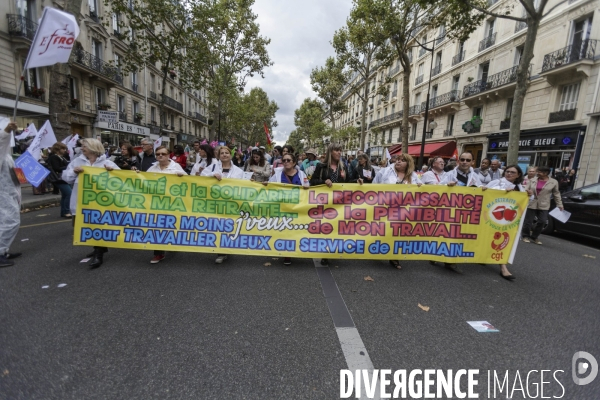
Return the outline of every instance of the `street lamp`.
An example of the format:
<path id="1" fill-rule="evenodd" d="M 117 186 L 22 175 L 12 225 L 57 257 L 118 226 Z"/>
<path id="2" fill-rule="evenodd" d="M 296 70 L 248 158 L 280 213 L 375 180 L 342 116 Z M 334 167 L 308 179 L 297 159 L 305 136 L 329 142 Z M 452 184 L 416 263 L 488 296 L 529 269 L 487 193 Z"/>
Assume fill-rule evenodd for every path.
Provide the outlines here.
<path id="1" fill-rule="evenodd" d="M 417 41 L 420 47 L 426 50 L 431 52 L 430 75 L 428 84 L 428 88 L 426 100 L 425 113 L 424 120 L 422 137 L 421 146 L 418 164 L 416 165 L 423 165 L 424 159 L 424 149 L 426 137 L 427 126 L 429 107 L 430 98 L 430 94 L 432 75 L 433 64 L 435 44 L 436 38 L 432 42 L 432 48 L 430 49 L 426 47 L 422 44 Z"/>

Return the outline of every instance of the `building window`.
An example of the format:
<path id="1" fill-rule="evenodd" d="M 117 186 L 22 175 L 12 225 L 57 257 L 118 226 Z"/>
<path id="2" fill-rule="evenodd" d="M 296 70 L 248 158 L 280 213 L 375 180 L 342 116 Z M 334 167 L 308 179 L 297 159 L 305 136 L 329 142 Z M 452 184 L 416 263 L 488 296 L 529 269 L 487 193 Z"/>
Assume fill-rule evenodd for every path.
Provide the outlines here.
<path id="1" fill-rule="evenodd" d="M 514 66 L 518 66 L 520 63 L 524 47 L 525 46 L 520 46 L 515 48 Z"/>
<path id="2" fill-rule="evenodd" d="M 151 122 L 153 125 L 157 125 L 155 115 L 156 117 L 156 108 L 152 106 L 150 112 Z"/>
<path id="3" fill-rule="evenodd" d="M 94 39 L 92 39 L 92 49 L 93 55 L 99 59 L 102 59 L 102 47 L 103 47 L 101 42 L 97 41 Z"/>
<path id="4" fill-rule="evenodd" d="M 133 111 L 134 117 L 135 115 L 140 113 L 139 102 L 134 101 L 133 104 Z"/>
<path id="5" fill-rule="evenodd" d="M 453 91 L 457 91 L 459 90 L 460 76 L 461 75 L 457 75 L 453 77 L 452 85 L 452 89 Z"/>
<path id="6" fill-rule="evenodd" d="M 97 107 L 100 104 L 104 104 L 105 100 L 104 89 L 102 88 L 96 87 L 95 91 L 96 103 Z"/>
<path id="7" fill-rule="evenodd" d="M 447 127 L 447 128 L 444 132 L 444 136 L 451 136 L 453 135 L 453 131 L 454 119 L 455 115 L 453 114 L 452 114 L 448 116 Z"/>
<path id="8" fill-rule="evenodd" d="M 72 99 L 76 99 L 80 100 L 78 94 L 77 79 L 73 77 L 71 77 L 69 78 L 70 88 L 70 98 Z"/>
<path id="9" fill-rule="evenodd" d="M 388 143 L 391 143 L 392 141 L 392 129 L 390 129 L 389 132 Z"/>
<path id="10" fill-rule="evenodd" d="M 477 116 L 482 117 L 482 113 L 483 107 L 476 107 L 474 108 L 473 109 L 473 117 Z"/>
<path id="11" fill-rule="evenodd" d="M 415 140 L 416 138 L 417 129 L 417 125 L 416 123 L 412 125 L 412 130 L 410 138 L 410 140 Z"/>
<path id="12" fill-rule="evenodd" d="M 579 89 L 580 83 L 569 85 L 563 87 L 559 107 L 559 111 L 568 110 L 572 110 L 577 108 L 577 102 L 579 94 Z"/>
<path id="13" fill-rule="evenodd" d="M 513 99 L 511 98 L 507 100 L 507 105 L 505 115 L 505 120 L 509 120 L 511 118 L 513 105 Z"/>

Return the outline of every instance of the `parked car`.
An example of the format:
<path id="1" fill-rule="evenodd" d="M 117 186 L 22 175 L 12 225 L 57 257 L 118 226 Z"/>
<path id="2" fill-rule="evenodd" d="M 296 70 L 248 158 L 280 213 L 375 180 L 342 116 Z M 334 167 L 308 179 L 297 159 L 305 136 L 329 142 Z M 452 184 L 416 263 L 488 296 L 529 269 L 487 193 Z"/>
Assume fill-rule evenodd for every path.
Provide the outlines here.
<path id="1" fill-rule="evenodd" d="M 562 200 L 565 210 L 571 213 L 571 217 L 566 223 L 562 223 L 554 218 L 550 217 L 547 225 L 542 233 L 549 234 L 556 230 L 562 232 L 566 232 L 598 239 L 600 239 L 600 182 L 567 192 L 562 194 Z M 551 210 L 556 207 L 554 201 L 552 201 Z"/>

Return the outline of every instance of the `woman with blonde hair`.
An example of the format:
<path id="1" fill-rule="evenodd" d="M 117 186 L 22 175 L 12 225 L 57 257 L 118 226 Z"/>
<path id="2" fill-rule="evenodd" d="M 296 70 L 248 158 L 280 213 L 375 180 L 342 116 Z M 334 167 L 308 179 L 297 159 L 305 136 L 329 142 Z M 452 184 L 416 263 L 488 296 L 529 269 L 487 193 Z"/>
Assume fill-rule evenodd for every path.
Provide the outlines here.
<path id="1" fill-rule="evenodd" d="M 392 164 L 389 166 L 379 171 L 373 181 L 373 184 L 379 183 L 380 184 L 415 184 L 421 187 L 422 183 L 415 171 L 415 163 L 413 157 L 407 154 L 401 154 L 391 158 Z M 390 264 L 397 269 L 401 269 L 400 263 L 396 260 L 389 260 Z"/>
<path id="2" fill-rule="evenodd" d="M 70 211 L 73 216 L 76 214 L 79 174 L 83 172 L 85 168 L 93 167 L 100 168 L 104 168 L 108 171 L 115 169 L 120 169 L 115 163 L 107 159 L 103 145 L 99 140 L 89 138 L 81 140 L 81 155 L 74 159 L 63 173 L 62 178 L 67 184 L 73 184 L 73 188 L 70 201 Z M 106 247 L 94 246 L 94 251 L 86 256 L 92 258 L 89 266 L 93 269 L 100 267 L 103 262 L 103 256 L 108 250 Z"/>
<path id="3" fill-rule="evenodd" d="M 413 157 L 407 154 L 400 154 L 400 155 L 392 157 L 391 161 L 391 165 L 380 170 L 373 181 L 373 183 L 388 184 L 417 184 L 419 187 L 422 183 L 415 171 L 415 163 Z"/>

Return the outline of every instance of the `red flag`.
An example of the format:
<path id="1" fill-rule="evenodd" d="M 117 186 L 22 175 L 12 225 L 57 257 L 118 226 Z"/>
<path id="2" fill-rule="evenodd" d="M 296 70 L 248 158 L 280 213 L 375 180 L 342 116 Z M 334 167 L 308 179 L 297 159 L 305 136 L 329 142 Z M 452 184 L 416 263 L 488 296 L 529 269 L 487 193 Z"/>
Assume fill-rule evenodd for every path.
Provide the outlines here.
<path id="1" fill-rule="evenodd" d="M 458 159 L 458 150 L 456 147 L 455 149 L 452 156 L 453 158 Z"/>
<path id="2" fill-rule="evenodd" d="M 271 136 L 269 132 L 268 126 L 267 125 L 265 121 L 264 126 L 265 131 L 266 135 L 267 143 L 269 145 L 271 145 L 272 141 L 271 140 Z"/>

